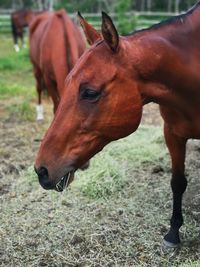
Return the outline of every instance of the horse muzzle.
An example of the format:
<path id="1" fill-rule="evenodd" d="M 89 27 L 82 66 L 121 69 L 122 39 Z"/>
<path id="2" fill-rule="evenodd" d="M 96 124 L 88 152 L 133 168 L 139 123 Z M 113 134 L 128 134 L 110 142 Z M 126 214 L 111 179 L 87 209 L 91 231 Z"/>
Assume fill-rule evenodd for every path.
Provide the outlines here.
<path id="1" fill-rule="evenodd" d="M 66 187 L 73 181 L 74 177 L 74 171 L 72 170 L 68 172 L 67 173 L 67 174 L 60 178 L 58 182 L 53 181 L 49 179 L 49 176 L 47 168 L 43 167 L 41 167 L 38 169 L 37 170 L 35 166 L 35 172 L 37 173 L 39 180 L 40 185 L 45 189 L 48 190 L 52 190 L 52 189 L 57 191 L 58 192 L 62 192 L 65 188 Z"/>

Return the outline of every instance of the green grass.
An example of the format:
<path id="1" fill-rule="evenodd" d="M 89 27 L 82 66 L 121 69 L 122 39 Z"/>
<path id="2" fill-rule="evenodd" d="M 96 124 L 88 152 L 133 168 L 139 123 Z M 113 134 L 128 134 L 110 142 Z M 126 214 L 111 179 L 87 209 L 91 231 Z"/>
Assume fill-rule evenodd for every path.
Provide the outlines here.
<path id="1" fill-rule="evenodd" d="M 126 184 L 129 171 L 134 170 L 138 168 L 143 164 L 154 164 L 159 161 L 163 161 L 166 157 L 166 148 L 163 144 L 162 131 L 159 126 L 158 128 L 149 126 L 141 126 L 137 132 L 129 137 L 116 142 L 111 143 L 108 147 L 106 147 L 104 152 L 97 155 L 95 157 L 92 161 L 92 168 L 87 171 L 79 172 L 80 182 L 79 188 L 86 196 L 94 198 L 107 198 L 112 195 L 116 193 L 121 191 Z M 152 131 L 155 133 L 152 136 Z"/>
<path id="2" fill-rule="evenodd" d="M 32 86 L 30 91 L 29 88 L 28 88 L 22 85 L 19 85 L 19 83 L 13 84 L 11 85 L 7 83 L 0 82 L 0 99 L 8 99 L 6 98 L 11 97 L 23 95 L 27 97 L 28 96 L 34 96 L 34 93 L 33 88 Z"/>
<path id="3" fill-rule="evenodd" d="M 9 45 L 9 49 L 8 54 L 9 52 L 9 57 L 3 53 L 0 54 L 0 69 L 1 71 L 8 70 L 16 70 L 20 68 L 22 70 L 30 68 L 29 56 L 29 52 L 27 48 L 25 48 L 21 49 L 19 53 L 16 53 L 13 48 L 13 47 Z M 8 39 L 9 41 L 9 38 Z M 10 45 L 10 42 L 9 43 Z"/>
<path id="4" fill-rule="evenodd" d="M 4 99 L 9 97 L 19 96 L 26 97 L 34 99 L 36 96 L 35 83 L 32 70 L 32 66 L 29 59 L 29 52 L 28 48 L 21 49 L 19 53 L 15 53 L 12 43 L 12 39 L 5 35 L 0 35 L 1 48 L 0 53 L 0 99 Z"/>
<path id="5" fill-rule="evenodd" d="M 11 118 L 13 116 L 20 121 L 34 121 L 35 119 L 35 110 L 30 104 L 30 99 L 26 99 L 21 102 L 17 104 L 13 104 L 7 107 L 7 110 Z"/>
<path id="6" fill-rule="evenodd" d="M 0 57 L 0 71 L 3 72 L 9 71 L 10 72 L 14 73 L 14 72 L 19 70 L 22 71 L 31 71 L 32 69 L 32 67 L 29 58 L 29 50 L 30 49 L 26 48 L 21 49 L 19 53 L 16 53 L 13 47 L 13 43 L 12 38 L 5 35 L 0 35 L 1 46 Z"/>
<path id="7" fill-rule="evenodd" d="M 180 267 L 200 267 L 200 262 L 196 262 L 195 264 L 195 262 L 193 263 L 190 261 L 189 261 L 185 264 L 181 264 Z"/>
<path id="8" fill-rule="evenodd" d="M 10 71 L 19 70 L 19 69 L 23 71 L 24 70 L 30 69 L 31 65 L 30 66 L 29 58 L 28 49 L 23 49 L 18 53 L 16 53 L 14 52 L 10 54 L 10 57 L 5 56 L 1 55 L 0 60 L 0 71 Z"/>

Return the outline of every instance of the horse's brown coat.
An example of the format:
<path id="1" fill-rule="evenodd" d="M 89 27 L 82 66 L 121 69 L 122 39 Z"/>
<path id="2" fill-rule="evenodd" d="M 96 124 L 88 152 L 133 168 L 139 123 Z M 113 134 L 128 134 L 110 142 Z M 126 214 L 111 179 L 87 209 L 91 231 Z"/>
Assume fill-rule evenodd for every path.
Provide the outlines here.
<path id="1" fill-rule="evenodd" d="M 53 187 L 66 173 L 73 172 L 81 165 L 104 147 L 110 141 L 127 136 L 136 130 L 140 122 L 143 105 L 153 102 L 159 104 L 164 123 L 164 130 L 166 142 L 171 156 L 172 164 L 172 179 L 171 183 L 173 194 L 173 212 L 170 231 L 165 237 L 165 243 L 169 246 L 175 246 L 180 242 L 179 235 L 179 229 L 183 222 L 181 207 L 182 197 L 187 185 L 184 169 L 186 142 L 190 138 L 200 139 L 200 48 L 200 2 L 187 13 L 174 18 L 167 22 L 154 26 L 150 29 L 137 32 L 129 36 L 117 38 L 116 29 L 106 14 L 103 15 L 102 35 L 104 39 L 98 41 L 84 54 L 68 77 L 65 86 L 65 92 L 57 113 L 41 145 L 36 162 L 36 170 L 42 183 L 44 177 L 40 172 L 41 166 L 45 171 L 45 178 Z M 87 38 L 94 37 L 93 28 L 81 18 Z"/>

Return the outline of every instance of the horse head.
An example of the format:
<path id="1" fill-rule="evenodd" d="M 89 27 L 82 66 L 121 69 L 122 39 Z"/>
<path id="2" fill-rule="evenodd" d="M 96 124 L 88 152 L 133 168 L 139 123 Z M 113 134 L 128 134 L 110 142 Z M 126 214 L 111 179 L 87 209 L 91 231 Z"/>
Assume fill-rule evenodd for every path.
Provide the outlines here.
<path id="1" fill-rule="evenodd" d="M 101 34 L 94 29 L 79 13 L 79 18 L 88 42 L 92 45 L 82 56 L 68 76 L 65 82 L 65 91 L 60 103 L 54 119 L 43 140 L 35 164 L 35 169 L 39 177 L 40 184 L 46 189 L 55 189 L 58 191 L 62 191 L 66 185 L 72 181 L 74 172 L 98 152 L 102 150 L 105 145 L 114 140 L 125 137 L 133 132 L 137 129 L 141 119 L 142 111 L 142 103 L 141 96 L 138 89 L 138 73 L 130 66 L 129 61 L 130 45 L 125 37 L 120 37 L 110 17 L 106 14 L 102 12 L 102 25 Z"/>

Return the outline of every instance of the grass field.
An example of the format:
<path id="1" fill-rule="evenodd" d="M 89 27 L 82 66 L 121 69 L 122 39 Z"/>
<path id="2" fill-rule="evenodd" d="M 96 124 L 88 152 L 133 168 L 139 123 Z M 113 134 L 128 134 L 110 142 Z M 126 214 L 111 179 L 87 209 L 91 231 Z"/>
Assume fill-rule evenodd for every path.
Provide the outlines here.
<path id="1" fill-rule="evenodd" d="M 78 171 L 75 180 L 70 187 L 61 194 L 55 192 L 43 190 L 39 185 L 37 178 L 33 170 L 34 159 L 39 146 L 37 140 L 41 139 L 52 118 L 52 108 L 50 100 L 45 100 L 45 120 L 42 124 L 35 122 L 35 112 L 34 107 L 36 99 L 34 80 L 28 54 L 28 48 L 17 54 L 13 51 L 11 38 L 0 35 L 0 183 L 0 266 L 5 267 L 59 266 L 74 267 L 108 267 L 157 266 L 200 267 L 200 261 L 200 214 L 199 210 L 200 200 L 200 185 L 198 181 L 199 169 L 199 148 L 198 144 L 191 142 L 188 147 L 187 169 L 189 184 L 184 200 L 184 207 L 185 225 L 181 228 L 182 245 L 180 250 L 170 254 L 164 255 L 160 248 L 163 235 L 167 232 L 171 212 L 170 169 L 170 162 L 163 138 L 161 123 L 149 123 L 157 117 L 159 122 L 159 114 L 152 113 L 151 107 L 144 116 L 144 120 L 137 132 L 124 139 L 112 143 L 92 159 L 90 167 L 87 171 Z"/>

